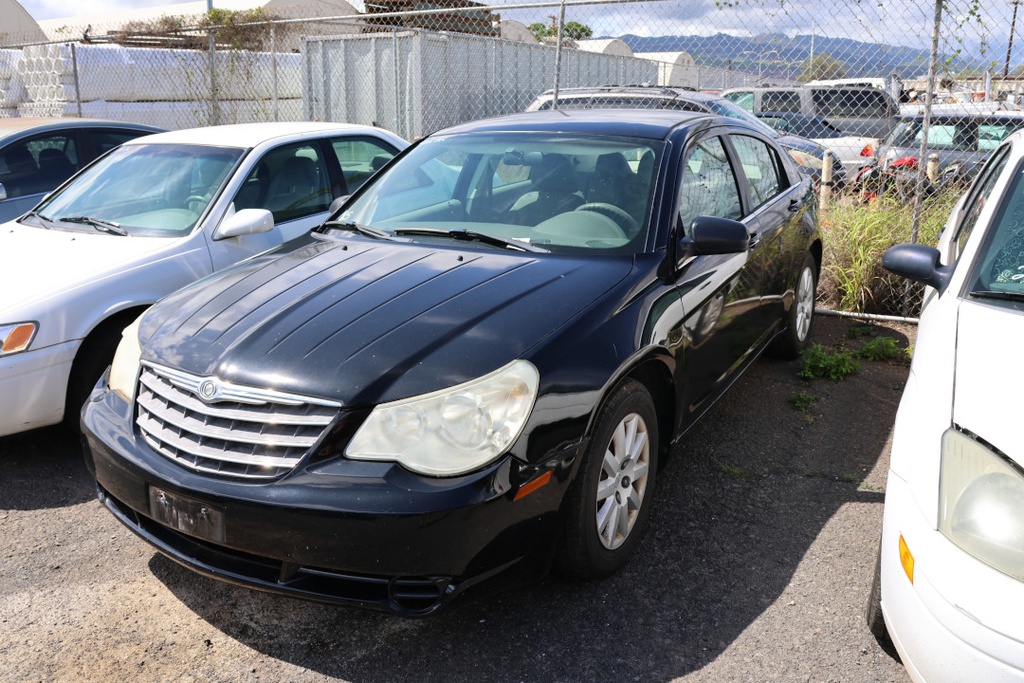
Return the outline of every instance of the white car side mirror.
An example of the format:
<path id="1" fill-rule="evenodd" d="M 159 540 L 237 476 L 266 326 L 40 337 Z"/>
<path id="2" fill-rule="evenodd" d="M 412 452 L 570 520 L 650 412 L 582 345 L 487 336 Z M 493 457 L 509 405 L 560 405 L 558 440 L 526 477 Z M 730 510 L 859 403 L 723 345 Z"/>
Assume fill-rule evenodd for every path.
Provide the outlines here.
<path id="1" fill-rule="evenodd" d="M 214 232 L 212 239 L 216 241 L 238 236 L 268 232 L 274 228 L 273 214 L 267 209 L 242 209 L 224 219 Z"/>

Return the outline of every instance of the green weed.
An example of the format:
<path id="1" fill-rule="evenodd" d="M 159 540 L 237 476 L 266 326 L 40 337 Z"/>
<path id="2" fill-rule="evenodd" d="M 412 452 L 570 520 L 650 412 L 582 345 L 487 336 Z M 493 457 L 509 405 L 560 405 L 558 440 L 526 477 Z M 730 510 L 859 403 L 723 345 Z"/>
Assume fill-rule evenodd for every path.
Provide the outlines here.
<path id="1" fill-rule="evenodd" d="M 892 337 L 884 336 L 866 341 L 856 352 L 855 357 L 871 361 L 892 361 L 896 360 L 905 361 L 910 359 L 906 349 L 900 346 L 897 340 Z"/>
<path id="2" fill-rule="evenodd" d="M 789 399 L 789 401 L 798 411 L 805 412 L 807 411 L 818 401 L 819 397 L 807 391 L 801 391 Z"/>
<path id="3" fill-rule="evenodd" d="M 861 367 L 849 350 L 842 349 L 830 350 L 820 344 L 814 344 L 802 353 L 802 366 L 798 374 L 800 378 L 808 380 L 824 378 L 833 381 L 839 381 L 851 375 L 859 373 Z"/>

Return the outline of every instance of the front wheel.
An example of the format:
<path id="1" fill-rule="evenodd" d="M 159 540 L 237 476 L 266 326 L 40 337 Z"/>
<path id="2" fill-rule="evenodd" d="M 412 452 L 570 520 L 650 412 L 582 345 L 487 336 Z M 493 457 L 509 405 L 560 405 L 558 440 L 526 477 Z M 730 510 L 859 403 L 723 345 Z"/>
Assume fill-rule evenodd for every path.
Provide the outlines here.
<path id="1" fill-rule="evenodd" d="M 813 323 L 816 298 L 817 276 L 816 262 L 812 254 L 807 254 L 800 270 L 795 291 L 794 300 L 786 317 L 786 331 L 776 340 L 773 350 L 776 355 L 783 358 L 796 358 L 809 344 Z"/>
<path id="2" fill-rule="evenodd" d="M 617 387 L 600 411 L 593 435 L 566 501 L 564 535 L 557 562 L 560 572 L 575 578 L 592 579 L 608 576 L 623 566 L 633 553 L 645 530 L 650 514 L 656 474 L 658 454 L 657 417 L 651 396 L 644 386 L 633 380 L 626 380 Z"/>

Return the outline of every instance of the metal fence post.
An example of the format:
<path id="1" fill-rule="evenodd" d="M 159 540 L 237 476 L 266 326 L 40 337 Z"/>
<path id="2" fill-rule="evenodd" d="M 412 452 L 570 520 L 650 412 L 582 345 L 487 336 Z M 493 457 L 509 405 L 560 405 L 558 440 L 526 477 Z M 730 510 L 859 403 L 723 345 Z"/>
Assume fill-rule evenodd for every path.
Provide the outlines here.
<path id="1" fill-rule="evenodd" d="M 272 101 L 273 119 L 275 122 L 279 120 L 278 89 L 278 68 L 276 44 L 276 38 L 275 23 L 270 23 L 270 44 L 272 72 Z"/>
<path id="2" fill-rule="evenodd" d="M 78 118 L 82 118 L 83 114 L 82 109 L 82 100 L 80 90 L 80 84 L 77 57 L 76 45 L 72 43 L 70 44 L 71 50 L 73 77 L 75 89 L 75 96 Z"/>
<path id="3" fill-rule="evenodd" d="M 219 122 L 219 106 L 217 98 L 216 69 L 215 61 L 216 61 L 214 28 L 209 28 L 209 48 L 210 70 L 210 121 L 208 125 L 217 125 Z"/>
<path id="4" fill-rule="evenodd" d="M 555 73 L 554 78 L 552 108 L 558 109 L 558 100 L 561 72 L 562 46 L 563 34 L 565 19 L 565 0 L 561 0 L 556 39 L 555 62 Z"/>

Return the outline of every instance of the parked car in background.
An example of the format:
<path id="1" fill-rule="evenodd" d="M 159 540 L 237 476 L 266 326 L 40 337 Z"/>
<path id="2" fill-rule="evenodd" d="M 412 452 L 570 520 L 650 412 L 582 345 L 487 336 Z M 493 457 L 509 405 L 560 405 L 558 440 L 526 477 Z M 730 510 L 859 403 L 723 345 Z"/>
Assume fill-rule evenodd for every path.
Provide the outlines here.
<path id="1" fill-rule="evenodd" d="M 879 639 L 890 637 L 913 681 L 1019 681 L 1024 679 L 1024 625 L 1018 617 L 1024 610 L 1024 452 L 1012 387 L 1024 376 L 1018 341 L 1024 334 L 1024 229 L 1019 218 L 1024 212 L 1024 131 L 1011 135 L 997 148 L 946 223 L 937 249 L 920 244 L 895 246 L 884 255 L 884 267 L 927 286 L 910 373 L 896 417 L 886 489 L 880 555 L 867 613 L 869 626 Z"/>
<path id="2" fill-rule="evenodd" d="M 558 109 L 626 108 L 647 109 L 662 109 L 706 112 L 737 119 L 761 128 L 763 133 L 771 135 L 816 181 L 820 181 L 826 151 L 824 146 L 805 137 L 774 130 L 743 109 L 719 96 L 696 92 L 689 89 L 639 85 L 641 86 L 608 86 L 571 88 L 559 89 Z M 554 108 L 554 91 L 550 90 L 541 94 L 527 107 L 526 111 L 540 111 Z M 837 155 L 833 155 L 834 165 L 833 188 L 840 191 L 846 184 L 847 175 Z"/>
<path id="3" fill-rule="evenodd" d="M 80 119 L 12 118 L 0 120 L 0 222 L 16 218 L 36 205 L 44 196 L 94 159 L 120 144 L 138 137 L 162 131 L 156 127 L 115 121 Z"/>
<path id="4" fill-rule="evenodd" d="M 933 115 L 928 130 L 927 154 L 938 154 L 939 173 L 958 179 L 970 178 L 974 176 L 982 162 L 1013 132 L 1024 127 L 1024 112 L 995 111 L 990 113 Z M 923 115 L 901 117 L 896 127 L 879 147 L 876 156 L 878 166 L 884 170 L 894 165 L 916 169 L 920 163 L 921 142 L 923 137 Z"/>
<path id="5" fill-rule="evenodd" d="M 772 112 L 794 113 L 823 116 L 833 125 L 849 135 L 880 139 L 889 133 L 895 125 L 900 112 L 898 104 L 889 93 L 879 88 L 869 87 L 832 85 L 809 87 L 787 86 L 743 88 L 723 90 L 723 96 L 751 113 Z"/>
<path id="6" fill-rule="evenodd" d="M 123 328 L 152 303 L 180 287 L 224 267 L 298 237 L 323 221 L 333 200 L 357 189 L 376 169 L 407 145 L 399 137 L 375 128 L 342 124 L 268 123 L 194 129 L 165 133 L 129 141 L 81 172 L 32 211 L 0 227 L 0 270 L 8 284 L 0 295 L 0 436 L 61 422 L 76 425 L 80 406 L 112 357 Z"/>
<path id="7" fill-rule="evenodd" d="M 355 193 L 333 218 L 302 241 L 247 261 L 170 296 L 126 329 L 107 382 L 93 393 L 82 415 L 88 466 L 97 479 L 100 499 L 119 520 L 170 558 L 203 574 L 277 593 L 420 615 L 432 613 L 474 584 L 505 571 L 535 576 L 549 568 L 553 552 L 560 570 L 579 579 L 608 576 L 630 560 L 650 516 L 658 472 L 669 449 L 766 347 L 793 357 L 809 343 L 822 248 L 810 179 L 760 127 L 700 112 L 595 110 L 520 114 L 455 126 L 420 141 Z"/>
<path id="8" fill-rule="evenodd" d="M 875 138 L 847 134 L 834 126 L 823 116 L 811 114 L 801 114 L 786 112 L 761 112 L 756 115 L 762 121 L 783 134 L 800 136 L 814 141 L 835 154 L 841 160 L 847 178 L 853 178 L 860 168 L 872 162 L 877 142 Z"/>

